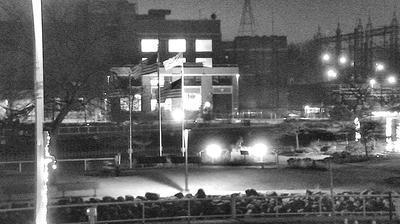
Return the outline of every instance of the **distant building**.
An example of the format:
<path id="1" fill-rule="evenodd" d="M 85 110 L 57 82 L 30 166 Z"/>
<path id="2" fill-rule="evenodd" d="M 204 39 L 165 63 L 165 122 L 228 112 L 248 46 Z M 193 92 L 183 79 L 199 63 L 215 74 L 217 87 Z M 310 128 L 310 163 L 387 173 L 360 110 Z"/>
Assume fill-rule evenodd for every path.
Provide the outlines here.
<path id="1" fill-rule="evenodd" d="M 140 60 L 132 63 L 137 63 L 158 53 L 161 62 L 175 55 L 179 52 L 183 52 L 182 62 L 185 63 L 185 88 L 187 104 L 186 108 L 193 112 L 201 112 L 207 107 L 214 116 L 221 116 L 228 117 L 239 110 L 238 99 L 238 85 L 239 71 L 236 65 L 223 65 L 222 51 L 220 21 L 214 18 L 199 20 L 167 20 L 166 16 L 170 14 L 171 10 L 149 10 L 148 14 L 142 15 L 135 15 L 130 24 L 126 24 L 125 31 L 121 33 L 122 39 L 129 37 L 132 44 L 131 48 L 136 50 L 136 54 L 140 56 Z M 157 74 L 151 74 L 142 77 L 139 83 L 133 84 L 141 87 L 136 89 L 135 99 L 136 111 L 149 112 L 157 110 Z M 119 108 L 123 114 L 129 108 L 126 104 L 128 95 L 126 89 L 119 95 L 113 94 L 112 107 L 114 117 L 122 116 L 116 112 Z M 174 69 L 172 73 L 166 72 L 161 66 L 160 73 L 162 78 L 161 87 L 180 78 L 179 69 Z M 125 64 L 121 66 L 115 66 L 112 70 L 116 71 L 118 78 L 127 81 L 127 77 L 133 64 Z M 165 112 L 173 110 L 180 107 L 180 99 L 167 99 L 163 106 Z"/>
<path id="2" fill-rule="evenodd" d="M 223 43 L 223 50 L 225 62 L 239 65 L 240 75 L 240 110 L 286 110 L 288 106 L 287 99 L 287 76 L 285 70 L 285 66 L 287 62 L 287 38 L 284 36 L 257 36 L 251 37 L 244 36 L 242 37 L 237 37 L 232 41 Z"/>
<path id="3" fill-rule="evenodd" d="M 206 114 L 214 117 L 229 118 L 234 113 L 238 111 L 238 81 L 239 75 L 237 67 L 204 67 L 200 64 L 193 64 L 185 63 L 184 70 L 184 91 L 185 109 L 188 119 L 204 118 Z M 158 75 L 156 72 L 151 74 L 142 76 L 139 91 L 133 96 L 133 112 L 151 112 L 157 110 L 158 88 Z M 166 119 L 172 119 L 171 113 L 181 109 L 181 96 L 176 96 L 172 97 L 162 96 L 161 106 Z M 181 68 L 177 67 L 167 72 L 162 66 L 159 71 L 160 77 L 160 90 L 166 88 L 172 83 L 181 79 Z M 119 101 L 115 101 L 123 113 L 129 112 L 129 100 L 127 92 L 118 96 Z M 119 78 L 124 82 L 128 82 L 130 67 L 115 67 L 113 69 Z M 115 112 L 113 116 L 119 116 Z"/>

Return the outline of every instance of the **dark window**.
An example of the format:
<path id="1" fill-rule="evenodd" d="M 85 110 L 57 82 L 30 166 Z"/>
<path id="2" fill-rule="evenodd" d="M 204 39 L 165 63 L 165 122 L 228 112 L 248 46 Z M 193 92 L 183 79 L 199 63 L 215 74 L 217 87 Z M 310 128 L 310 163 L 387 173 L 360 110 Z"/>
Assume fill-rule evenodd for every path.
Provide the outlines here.
<path id="1" fill-rule="evenodd" d="M 212 85 L 232 85 L 232 77 L 230 76 L 213 76 L 212 79 Z"/>
<path id="2" fill-rule="evenodd" d="M 185 77 L 184 82 L 185 86 L 200 86 L 201 84 L 201 77 L 199 76 L 188 76 L 190 77 Z"/>

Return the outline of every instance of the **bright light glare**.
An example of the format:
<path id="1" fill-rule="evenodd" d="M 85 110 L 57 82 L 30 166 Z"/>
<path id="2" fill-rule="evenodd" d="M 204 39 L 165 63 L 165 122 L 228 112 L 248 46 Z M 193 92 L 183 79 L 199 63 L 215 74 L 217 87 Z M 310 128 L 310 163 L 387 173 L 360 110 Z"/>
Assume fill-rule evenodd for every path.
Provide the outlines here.
<path id="1" fill-rule="evenodd" d="M 393 84 L 397 82 L 395 81 L 397 81 L 395 76 L 389 76 L 387 79 L 388 83 Z"/>
<path id="2" fill-rule="evenodd" d="M 168 51 L 171 52 L 186 52 L 186 40 L 184 39 L 169 39 L 168 42 Z"/>
<path id="3" fill-rule="evenodd" d="M 337 76 L 337 72 L 333 69 L 328 69 L 327 72 L 327 76 L 330 78 L 336 78 Z"/>
<path id="4" fill-rule="evenodd" d="M 204 108 L 210 108 L 211 107 L 211 103 L 208 101 L 207 100 L 204 104 Z"/>
<path id="5" fill-rule="evenodd" d="M 203 39 L 205 40 L 200 39 L 196 39 L 195 42 L 195 48 L 196 52 L 211 52 L 212 50 L 212 40 L 210 39 Z"/>
<path id="6" fill-rule="evenodd" d="M 340 55 L 339 62 L 341 65 L 345 65 L 348 61 L 347 57 L 344 55 L 342 55 L 341 57 Z"/>
<path id="7" fill-rule="evenodd" d="M 205 150 L 206 155 L 207 155 L 213 159 L 216 159 L 220 157 L 222 152 L 222 148 L 219 145 L 215 144 L 211 144 L 207 146 Z"/>
<path id="8" fill-rule="evenodd" d="M 399 116 L 399 112 L 383 111 L 372 111 L 371 114 L 376 117 L 384 117 Z"/>
<path id="9" fill-rule="evenodd" d="M 142 39 L 141 42 L 141 51 L 144 52 L 157 52 L 158 48 L 159 40 L 157 39 Z"/>
<path id="10" fill-rule="evenodd" d="M 178 109 L 177 109 L 173 111 L 172 112 L 172 116 L 173 120 L 178 121 L 182 121 L 183 117 L 183 115 L 184 115 L 182 110 Z"/>
<path id="11" fill-rule="evenodd" d="M 384 64 L 379 62 L 377 63 L 376 63 L 375 67 L 376 71 L 383 71 L 385 68 Z"/>
<path id="12" fill-rule="evenodd" d="M 372 79 L 369 81 L 371 88 L 374 88 L 375 83 L 376 85 L 376 80 L 374 79 Z"/>
<path id="13" fill-rule="evenodd" d="M 329 53 L 324 53 L 322 56 L 322 61 L 325 62 L 329 62 L 331 58 L 331 57 Z"/>
<path id="14" fill-rule="evenodd" d="M 260 143 L 258 143 L 253 146 L 253 148 L 252 146 L 250 151 L 253 156 L 257 157 L 261 157 L 265 156 L 268 150 L 268 147 L 264 144 Z"/>

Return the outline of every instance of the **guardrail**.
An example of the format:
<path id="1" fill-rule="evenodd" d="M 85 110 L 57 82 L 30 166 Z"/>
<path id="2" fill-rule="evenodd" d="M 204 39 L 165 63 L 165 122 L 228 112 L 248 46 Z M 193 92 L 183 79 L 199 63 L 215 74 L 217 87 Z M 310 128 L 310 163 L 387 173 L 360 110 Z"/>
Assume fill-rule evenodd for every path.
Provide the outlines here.
<path id="1" fill-rule="evenodd" d="M 125 199 L 118 198 L 117 200 L 109 198 L 107 199 L 103 198 L 103 202 L 99 202 L 100 200 L 94 199 L 84 203 L 82 199 L 69 202 L 66 200 L 62 201 L 58 201 L 58 205 L 48 205 L 49 219 L 54 223 L 67 223 L 72 224 L 95 223 L 116 223 L 158 221 L 193 220 L 201 218 L 209 219 L 233 219 L 255 217 L 259 218 L 300 217 L 321 217 L 330 216 L 328 217 L 339 216 L 344 218 L 350 216 L 371 217 L 371 219 L 378 217 L 386 217 L 391 221 L 393 217 L 394 208 L 391 194 L 371 195 L 333 195 L 315 194 L 309 196 L 299 195 L 281 196 L 245 197 L 235 196 L 196 198 L 190 198 L 159 200 L 133 199 L 133 197 Z M 33 213 L 34 207 L 27 205 L 30 207 L 18 208 L 10 208 L 0 209 L 0 222 L 4 213 L 8 213 L 8 217 L 13 215 L 9 213 L 18 212 L 17 214 L 28 217 Z M 354 207 L 341 207 L 342 204 L 351 203 L 358 204 Z M 381 204 L 387 200 L 389 200 L 389 204 Z M 313 204 L 309 206 L 308 202 Z"/>
<path id="2" fill-rule="evenodd" d="M 114 160 L 114 158 L 112 157 L 106 157 L 104 158 L 88 158 L 70 159 L 58 159 L 57 162 L 78 162 L 83 161 L 84 165 L 84 171 L 87 171 L 88 169 L 88 162 L 91 161 L 105 161 Z M 25 164 L 32 163 L 32 164 L 37 162 L 34 161 L 9 161 L 5 162 L 0 162 L 0 166 L 4 164 L 4 165 L 11 164 L 17 164 L 18 166 L 18 172 L 21 173 L 22 171 L 22 165 Z"/>

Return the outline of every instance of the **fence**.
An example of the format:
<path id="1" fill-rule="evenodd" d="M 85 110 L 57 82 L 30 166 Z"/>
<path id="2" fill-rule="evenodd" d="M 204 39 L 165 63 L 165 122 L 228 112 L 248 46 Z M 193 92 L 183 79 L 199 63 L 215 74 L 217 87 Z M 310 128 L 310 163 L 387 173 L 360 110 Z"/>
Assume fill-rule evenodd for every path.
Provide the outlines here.
<path id="1" fill-rule="evenodd" d="M 255 217 L 271 218 L 290 217 L 335 216 L 346 217 L 350 216 L 371 217 L 386 217 L 391 221 L 394 209 L 391 194 L 371 195 L 356 195 L 344 194 L 331 196 L 322 194 L 307 195 L 269 196 L 258 197 L 230 196 L 198 198 L 188 198 L 164 200 L 149 200 L 145 198 L 135 199 L 131 197 L 113 199 L 107 196 L 101 200 L 93 198 L 85 202 L 80 198 L 71 198 L 57 201 L 57 205 L 48 205 L 49 219 L 53 223 L 67 223 L 71 224 L 88 223 L 124 223 L 156 221 L 162 221 L 206 219 L 231 219 Z M 10 218 L 13 214 L 18 214 L 18 218 L 29 218 L 33 216 L 34 207 L 14 208 L 0 208 L 0 223 L 4 217 Z"/>
<path id="2" fill-rule="evenodd" d="M 71 159 L 60 159 L 56 161 L 59 162 L 82 162 L 83 160 L 84 170 L 85 171 L 89 170 L 88 169 L 88 162 L 91 161 L 114 161 L 114 157 L 107 157 L 105 158 L 91 158 Z M 0 162 L 0 165 L 2 169 L 5 169 L 11 165 L 11 170 L 16 170 L 20 173 L 22 172 L 23 164 L 33 164 L 36 162 L 34 161 L 10 161 L 6 162 Z M 16 165 L 17 167 L 16 169 L 14 168 L 16 167 L 12 165 Z"/>

